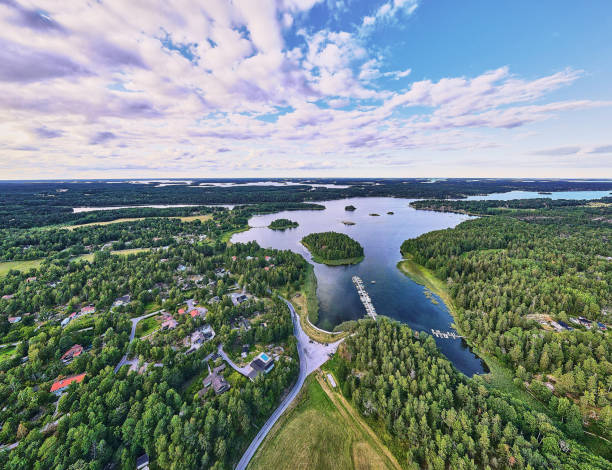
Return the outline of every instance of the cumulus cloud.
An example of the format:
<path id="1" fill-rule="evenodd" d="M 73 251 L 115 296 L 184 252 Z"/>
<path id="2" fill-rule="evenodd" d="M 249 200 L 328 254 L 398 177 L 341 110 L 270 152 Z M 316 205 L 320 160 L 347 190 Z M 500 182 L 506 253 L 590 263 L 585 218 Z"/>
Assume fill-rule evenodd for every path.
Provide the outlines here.
<path id="1" fill-rule="evenodd" d="M 345 165 L 339 155 L 355 162 L 369 162 L 368 157 L 389 155 L 410 149 L 447 150 L 482 148 L 496 144 L 476 131 L 480 129 L 512 129 L 574 110 L 611 105 L 607 102 L 584 100 L 550 101 L 549 94 L 580 79 L 583 72 L 569 69 L 531 79 L 518 78 L 506 66 L 465 77 L 412 81 L 411 68 L 396 69 L 383 53 L 370 45 L 359 24 L 348 30 L 306 27 L 304 21 L 313 7 L 322 8 L 324 3 L 316 0 L 234 0 L 126 2 L 122 0 L 98 2 L 58 2 L 54 0 L 0 0 L 0 80 L 4 86 L 0 95 L 0 149 L 8 160 L 17 150 L 20 156 L 13 171 L 54 166 L 64 171 L 79 171 L 86 159 L 90 169 L 136 169 L 145 159 L 149 168 L 172 168 L 192 173 L 217 169 L 322 169 Z M 415 0 L 389 0 L 377 6 L 365 26 L 413 14 L 419 3 Z M 605 155 L 610 146 L 601 146 L 588 151 Z"/>

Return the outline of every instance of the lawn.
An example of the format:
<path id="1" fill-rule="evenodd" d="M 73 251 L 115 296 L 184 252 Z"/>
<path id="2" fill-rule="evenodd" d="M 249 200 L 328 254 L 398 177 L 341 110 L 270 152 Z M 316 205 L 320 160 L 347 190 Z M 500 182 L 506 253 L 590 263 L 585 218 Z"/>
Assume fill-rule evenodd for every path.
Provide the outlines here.
<path id="1" fill-rule="evenodd" d="M 9 347 L 0 348 L 0 360 L 8 359 L 12 356 L 13 356 L 16 350 L 16 346 L 7 346 Z"/>
<path id="2" fill-rule="evenodd" d="M 36 268 L 42 263 L 43 259 L 35 259 L 37 260 L 16 261 L 12 261 L 0 262 L 0 277 L 6 275 L 10 270 L 27 271 L 32 268 Z"/>
<path id="3" fill-rule="evenodd" d="M 148 217 L 139 217 L 137 218 L 121 218 L 108 221 L 87 223 L 86 224 L 72 225 L 68 226 L 68 224 L 60 227 L 66 229 L 73 230 L 84 227 L 108 225 L 118 223 L 144 220 Z M 199 220 L 203 222 L 212 218 L 212 215 L 208 214 L 206 215 L 200 215 L 180 217 L 167 217 L 170 218 L 177 218 L 184 222 L 190 222 L 195 220 Z"/>
<path id="4" fill-rule="evenodd" d="M 127 249 L 111 251 L 110 253 L 114 255 L 121 255 L 126 256 L 132 254 L 136 254 L 144 252 L 150 251 L 150 248 L 133 248 L 131 249 Z M 88 253 L 90 254 L 81 255 L 73 259 L 76 260 L 81 260 L 86 261 L 91 263 L 94 259 L 95 253 Z"/>
<path id="5" fill-rule="evenodd" d="M 342 401 L 337 393 L 330 390 L 322 378 L 311 375 L 306 381 L 303 389 L 291 408 L 277 422 L 249 465 L 249 470 L 278 469 L 332 469 L 336 470 L 395 469 L 401 468 L 388 457 L 388 451 L 368 428 L 363 428 L 363 421 L 355 417 Z"/>
<path id="6" fill-rule="evenodd" d="M 159 327 L 160 323 L 156 316 L 154 316 L 142 320 L 138 323 L 136 328 L 135 337 L 140 338 L 149 334 L 156 330 Z"/>

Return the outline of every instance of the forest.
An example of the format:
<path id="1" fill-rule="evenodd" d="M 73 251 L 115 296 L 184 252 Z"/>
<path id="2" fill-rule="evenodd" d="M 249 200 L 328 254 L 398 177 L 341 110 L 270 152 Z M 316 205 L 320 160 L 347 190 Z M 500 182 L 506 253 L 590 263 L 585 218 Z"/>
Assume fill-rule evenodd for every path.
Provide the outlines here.
<path id="1" fill-rule="evenodd" d="M 319 179 L 317 183 L 349 185 L 349 188 L 317 187 L 309 186 L 306 181 L 303 185 L 279 186 L 250 186 L 245 183 L 261 181 L 254 179 L 225 180 L 237 184 L 231 187 L 200 186 L 205 180 L 193 180 L 191 184 L 160 186 L 154 182 L 138 184 L 116 181 L 110 183 L 105 181 L 35 182 L 0 182 L 0 227 L 21 227 L 21 228 L 64 223 L 81 219 L 84 215 L 72 212 L 74 207 L 104 207 L 134 205 L 169 204 L 179 204 L 183 205 L 289 203 L 331 200 L 353 197 L 394 197 L 417 198 L 462 198 L 467 196 L 519 190 L 529 191 L 612 190 L 612 183 L 589 181 L 490 179 L 443 179 L 434 180 L 422 179 Z"/>
<path id="2" fill-rule="evenodd" d="M 378 321 L 360 320 L 354 335 L 349 336 L 335 361 L 334 368 L 344 395 L 352 401 L 361 413 L 381 436 L 387 436 L 387 442 L 405 468 L 416 470 L 421 468 L 442 469 L 508 468 L 523 469 L 581 469 L 586 470 L 610 468 L 608 461 L 591 453 L 556 426 L 546 415 L 532 411 L 525 403 L 488 386 L 481 378 L 470 379 L 459 373 L 439 351 L 432 336 L 412 331 L 408 326 L 384 319 Z"/>
<path id="3" fill-rule="evenodd" d="M 331 231 L 330 232 L 312 233 L 303 238 L 301 242 L 311 253 L 315 262 L 327 264 L 355 264 L 359 262 L 363 259 L 364 255 L 363 247 L 356 241 L 351 238 L 347 235 Z"/>
<path id="4" fill-rule="evenodd" d="M 566 203 L 556 201 L 543 208 L 540 201 L 513 203 L 498 213 L 499 201 L 444 202 L 421 201 L 418 206 L 443 210 L 467 210 L 471 213 L 495 214 L 463 222 L 453 229 L 432 232 L 404 242 L 401 249 L 404 256 L 429 269 L 440 279 L 445 281 L 455 305 L 455 322 L 460 332 L 484 354 L 493 356 L 513 372 L 516 384 L 546 404 L 551 413 L 563 421 L 568 433 L 574 436 L 582 435 L 582 418 L 588 431 L 610 439 L 612 428 L 612 339 L 610 332 L 612 304 L 612 208 L 604 203 L 576 205 L 573 201 Z"/>
<path id="5" fill-rule="evenodd" d="M 295 228 L 299 226 L 298 222 L 293 221 L 285 218 L 279 218 L 281 219 L 276 219 L 271 222 L 268 227 L 271 229 L 276 230 L 284 230 L 290 228 Z"/>

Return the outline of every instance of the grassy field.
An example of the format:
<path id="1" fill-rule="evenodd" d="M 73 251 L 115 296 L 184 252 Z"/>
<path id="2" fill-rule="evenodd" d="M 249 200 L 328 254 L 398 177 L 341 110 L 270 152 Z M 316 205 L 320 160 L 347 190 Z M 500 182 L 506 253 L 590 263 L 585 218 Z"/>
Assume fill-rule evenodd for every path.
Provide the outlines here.
<path id="1" fill-rule="evenodd" d="M 108 221 L 87 223 L 86 224 L 72 225 L 65 225 L 60 227 L 66 229 L 73 230 L 84 227 L 96 226 L 100 226 L 126 222 L 145 220 L 148 217 L 139 217 L 135 218 L 121 218 Z M 184 222 L 188 222 L 196 220 L 199 220 L 203 222 L 212 218 L 212 214 L 208 214 L 204 215 L 200 215 L 180 217 L 167 217 L 170 218 L 175 218 L 179 219 Z"/>
<path id="2" fill-rule="evenodd" d="M 135 337 L 140 338 L 149 334 L 159 328 L 160 323 L 158 319 L 154 316 L 142 320 L 138 323 L 136 328 Z"/>
<path id="3" fill-rule="evenodd" d="M 12 356 L 13 356 L 16 350 L 16 346 L 7 346 L 9 347 L 0 348 L 0 360 L 8 359 Z"/>
<path id="4" fill-rule="evenodd" d="M 0 262 L 0 277 L 6 275 L 10 270 L 27 271 L 32 268 L 36 268 L 42 263 L 43 259 L 39 259 L 35 260 L 17 261 L 12 261 Z"/>
<path id="5" fill-rule="evenodd" d="M 126 256 L 131 254 L 135 254 L 143 252 L 150 251 L 150 248 L 131 248 L 133 249 L 128 249 L 111 251 L 111 254 L 116 255 L 121 255 Z M 91 253 L 83 255 L 74 258 L 77 260 L 82 260 L 92 262 L 94 258 L 95 253 Z"/>
<path id="6" fill-rule="evenodd" d="M 246 231 L 250 229 L 252 227 L 247 226 L 242 228 L 223 233 L 220 239 L 222 241 L 221 242 L 229 244 L 230 242 L 231 237 L 236 233 L 238 233 Z"/>
<path id="7" fill-rule="evenodd" d="M 249 466 L 249 470 L 280 469 L 357 470 L 376 469 L 390 469 L 397 470 L 401 468 L 397 462 L 347 402 L 343 401 L 341 395 L 331 390 L 321 376 L 311 375 L 307 380 L 302 391 L 290 409 L 281 417 L 265 440 Z"/>

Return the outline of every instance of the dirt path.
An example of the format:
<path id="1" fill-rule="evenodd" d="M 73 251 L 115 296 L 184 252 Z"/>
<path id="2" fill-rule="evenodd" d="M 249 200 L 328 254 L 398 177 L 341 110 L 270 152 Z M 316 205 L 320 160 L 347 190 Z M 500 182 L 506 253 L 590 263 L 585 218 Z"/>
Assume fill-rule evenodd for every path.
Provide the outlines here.
<path id="1" fill-rule="evenodd" d="M 317 373 L 316 378 L 319 383 L 329 398 L 339 411 L 346 419 L 355 423 L 363 433 L 369 436 L 378 451 L 385 456 L 389 467 L 398 470 L 403 470 L 395 457 L 374 432 L 361 418 L 350 404 L 341 394 L 332 392 L 327 383 L 323 378 L 322 373 Z"/>

